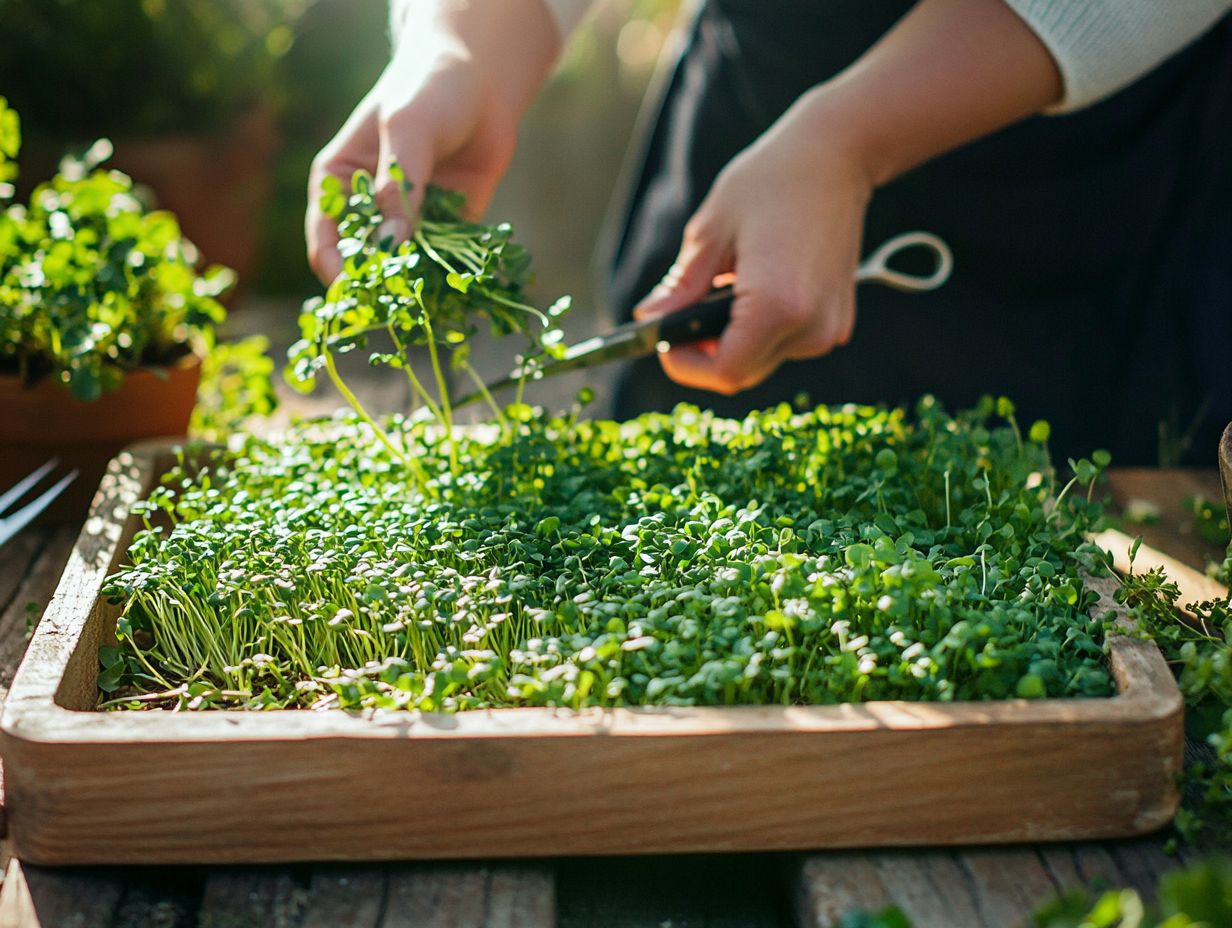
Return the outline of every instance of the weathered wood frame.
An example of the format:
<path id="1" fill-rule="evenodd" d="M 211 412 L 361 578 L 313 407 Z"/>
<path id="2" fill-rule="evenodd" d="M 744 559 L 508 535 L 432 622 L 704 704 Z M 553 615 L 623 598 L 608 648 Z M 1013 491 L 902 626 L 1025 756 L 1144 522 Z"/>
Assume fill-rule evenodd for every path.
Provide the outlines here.
<path id="1" fill-rule="evenodd" d="M 146 442 L 114 460 L 56 591 L 17 673 L 0 722 L 13 853 L 30 862 L 49 864 L 223 862 L 537 856 L 962 844 L 1102 838 L 1144 833 L 1166 824 L 1175 811 L 1183 744 L 1181 696 L 1157 647 L 1144 641 L 1113 635 L 1109 659 L 1119 692 L 1113 698 L 938 704 L 887 702 L 815 707 L 669 708 L 585 711 L 511 709 L 440 716 L 332 711 L 96 713 L 97 648 L 109 636 L 117 611 L 99 596 L 104 577 L 119 563 L 137 526 L 128 508 L 149 492 L 170 461 L 171 444 Z"/>

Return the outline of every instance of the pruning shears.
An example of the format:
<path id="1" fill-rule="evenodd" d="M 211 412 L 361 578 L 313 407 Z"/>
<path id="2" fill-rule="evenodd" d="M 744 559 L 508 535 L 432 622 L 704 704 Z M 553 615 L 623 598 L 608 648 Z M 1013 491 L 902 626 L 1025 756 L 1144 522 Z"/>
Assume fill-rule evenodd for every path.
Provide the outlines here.
<path id="1" fill-rule="evenodd" d="M 627 323 L 606 334 L 589 338 L 568 347 L 560 358 L 515 369 L 506 377 L 485 385 L 486 393 L 490 394 L 513 387 L 526 378 L 536 380 L 617 360 L 629 360 L 667 351 L 674 347 L 720 336 L 730 320 L 734 294 L 731 285 L 715 289 L 696 304 L 654 319 Z M 916 231 L 900 234 L 886 241 L 858 266 L 855 277 L 857 283 L 869 282 L 882 284 L 903 292 L 914 293 L 935 290 L 949 280 L 953 267 L 953 255 L 944 240 L 930 232 Z M 916 246 L 932 252 L 935 262 L 932 273 L 922 276 L 890 269 L 889 262 L 902 251 Z M 481 390 L 451 401 L 453 409 L 484 399 L 485 391 Z"/>

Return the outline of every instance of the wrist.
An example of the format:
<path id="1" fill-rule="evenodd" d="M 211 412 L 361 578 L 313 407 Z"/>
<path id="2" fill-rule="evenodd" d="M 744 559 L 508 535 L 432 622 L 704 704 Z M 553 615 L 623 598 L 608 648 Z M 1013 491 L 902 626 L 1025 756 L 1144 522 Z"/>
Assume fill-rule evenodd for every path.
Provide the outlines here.
<path id="1" fill-rule="evenodd" d="M 836 158 L 871 191 L 889 182 L 912 166 L 903 156 L 891 133 L 883 132 L 876 118 L 870 115 L 867 99 L 861 100 L 840 83 L 826 83 L 807 91 L 792 107 L 799 110 L 799 117 L 810 137 L 819 141 L 829 157 Z"/>

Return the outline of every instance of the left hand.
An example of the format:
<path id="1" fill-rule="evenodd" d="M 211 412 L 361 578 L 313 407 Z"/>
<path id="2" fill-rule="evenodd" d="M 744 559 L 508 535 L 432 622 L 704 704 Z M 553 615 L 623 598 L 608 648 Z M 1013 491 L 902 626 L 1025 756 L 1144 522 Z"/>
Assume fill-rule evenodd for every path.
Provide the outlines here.
<path id="1" fill-rule="evenodd" d="M 802 96 L 769 130 L 727 165 L 686 227 L 679 257 L 664 279 L 634 311 L 640 320 L 682 309 L 707 295 L 716 276 L 735 273 L 732 319 L 720 339 L 677 348 L 660 356 L 665 373 L 679 384 L 731 395 L 767 379 L 784 361 L 818 357 L 849 341 L 855 324 L 855 276 L 860 251 L 865 210 L 873 189 L 872 177 L 855 154 L 827 124 L 824 90 Z"/>

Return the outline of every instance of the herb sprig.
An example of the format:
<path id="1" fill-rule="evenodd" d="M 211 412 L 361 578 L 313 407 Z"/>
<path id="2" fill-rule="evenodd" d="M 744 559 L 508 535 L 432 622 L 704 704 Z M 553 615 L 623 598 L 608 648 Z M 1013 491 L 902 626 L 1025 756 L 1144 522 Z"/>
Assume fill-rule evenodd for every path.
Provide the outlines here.
<path id="1" fill-rule="evenodd" d="M 431 488 L 431 477 L 391 432 L 375 421 L 338 373 L 335 355 L 367 346 L 371 335 L 386 334 L 394 350 L 370 355 L 371 362 L 404 371 L 414 398 L 428 409 L 442 430 L 450 471 L 457 476 L 459 465 L 447 376 L 449 370 L 464 372 L 483 391 L 483 381 L 470 363 L 470 341 L 485 318 L 495 335 L 524 334 L 529 343 L 522 365 L 563 352 L 563 333 L 556 322 L 570 309 L 567 296 L 544 312 L 527 303 L 523 291 L 529 276 L 530 258 L 513 240 L 510 225 L 487 226 L 462 220 L 463 196 L 431 185 L 426 189 L 421 218 L 411 239 L 400 243 L 381 232 L 383 221 L 371 175 L 359 170 L 346 191 L 337 177 L 326 178 L 320 202 L 325 213 L 337 219 L 344 268 L 323 297 L 307 301 L 300 317 L 301 339 L 288 350 L 290 383 L 303 391 L 310 390 L 322 370 L 388 452 L 408 466 L 422 492 Z M 427 349 L 431 379 L 416 372 L 414 348 Z M 390 170 L 405 203 L 411 186 L 396 163 Z M 509 426 L 504 412 L 491 396 L 486 397 L 492 413 L 503 428 Z"/>
<path id="2" fill-rule="evenodd" d="M 1142 573 L 1132 573 L 1123 580 L 1118 596 L 1129 608 L 1141 632 L 1157 643 L 1175 673 L 1186 704 L 1186 735 L 1209 748 L 1208 757 L 1188 765 L 1185 772 L 1186 802 L 1174 821 L 1182 838 L 1193 844 L 1224 840 L 1232 833 L 1232 603 L 1218 600 L 1186 605 L 1190 616 L 1182 616 L 1177 607 L 1181 598 L 1179 587 L 1158 568 Z"/>

